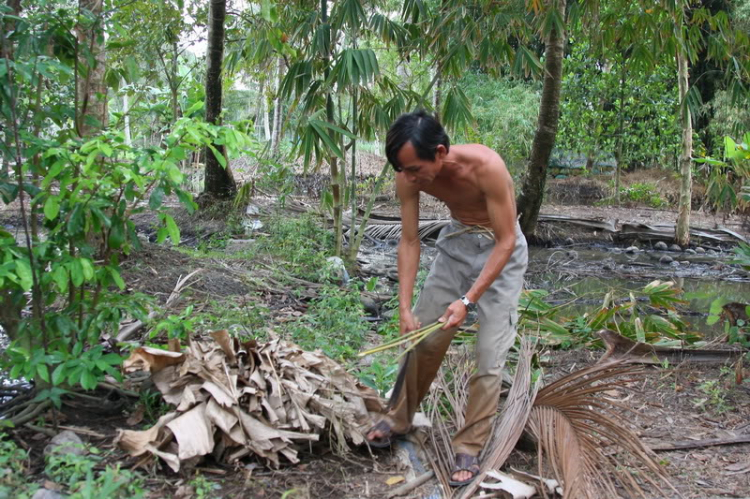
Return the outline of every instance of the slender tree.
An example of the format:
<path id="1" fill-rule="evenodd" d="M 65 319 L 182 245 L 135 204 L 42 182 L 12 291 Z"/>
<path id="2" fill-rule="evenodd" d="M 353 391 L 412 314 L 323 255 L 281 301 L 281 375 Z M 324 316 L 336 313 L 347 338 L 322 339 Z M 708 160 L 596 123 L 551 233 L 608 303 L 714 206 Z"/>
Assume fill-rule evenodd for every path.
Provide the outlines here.
<path id="1" fill-rule="evenodd" d="M 226 0 L 211 0 L 209 6 L 208 36 L 206 90 L 206 121 L 213 124 L 220 124 L 220 116 L 222 108 L 222 83 L 221 79 L 223 59 L 226 10 Z M 203 194 L 225 199 L 233 196 L 236 192 L 236 186 L 223 145 L 216 144 L 206 148 L 205 182 Z"/>
<path id="2" fill-rule="evenodd" d="M 545 37 L 545 71 L 537 130 L 534 139 L 528 169 L 517 205 L 520 216 L 520 225 L 527 237 L 534 234 L 543 197 L 549 159 L 555 142 L 559 119 L 560 101 L 560 93 L 562 78 L 562 67 L 565 39 L 564 23 L 565 7 L 565 0 L 551 0 L 550 22 L 546 23 L 548 31 Z M 553 21 L 556 15 L 559 21 Z"/>
<path id="3" fill-rule="evenodd" d="M 77 27 L 77 55 L 76 68 L 77 72 L 76 85 L 76 128 L 80 136 L 89 136 L 106 126 L 108 121 L 107 96 L 107 87 L 104 79 L 106 67 L 106 55 L 104 47 L 104 33 L 102 23 L 102 0 L 79 0 L 79 23 Z"/>

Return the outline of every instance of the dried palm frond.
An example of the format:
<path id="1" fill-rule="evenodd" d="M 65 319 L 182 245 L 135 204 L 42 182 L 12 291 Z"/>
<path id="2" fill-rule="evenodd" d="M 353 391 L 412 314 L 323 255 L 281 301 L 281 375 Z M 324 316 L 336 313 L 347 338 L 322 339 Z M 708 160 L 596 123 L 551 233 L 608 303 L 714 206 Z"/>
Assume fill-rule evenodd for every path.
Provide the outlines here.
<path id="1" fill-rule="evenodd" d="M 401 237 L 401 221 L 381 220 L 371 219 L 366 227 L 365 232 L 370 236 L 377 239 L 397 239 Z M 448 220 L 420 220 L 419 223 L 418 235 L 420 239 L 425 239 L 439 232 L 445 226 L 451 222 Z"/>
<path id="2" fill-rule="evenodd" d="M 632 380 L 632 376 L 643 373 L 640 369 L 617 362 L 611 362 L 580 370 L 560 379 L 541 390 L 538 394 L 528 420 L 527 430 L 538 442 L 540 473 L 545 455 L 556 479 L 563 484 L 565 498 L 646 497 L 640 485 L 625 466 L 639 464 L 643 469 L 638 475 L 664 494 L 657 482 L 660 480 L 679 495 L 670 482 L 664 469 L 658 463 L 654 455 L 628 427 L 621 411 L 627 408 L 600 396 L 602 392 L 621 387 Z M 613 447 L 623 450 L 629 460 L 623 462 L 614 453 L 604 451 Z M 616 485 L 622 486 L 622 493 L 618 493 Z"/>
<path id="3" fill-rule="evenodd" d="M 495 424 L 492 436 L 480 459 L 481 463 L 480 472 L 471 483 L 462 490 L 459 498 L 464 499 L 471 497 L 485 478 L 488 471 L 501 468 L 515 447 L 523 432 L 534 402 L 538 387 L 538 382 L 532 382 L 531 363 L 535 348 L 530 338 L 522 337 L 514 379 L 505 404 L 501 419 Z"/>
<path id="4" fill-rule="evenodd" d="M 448 483 L 454 462 L 451 439 L 452 435 L 464 425 L 464 410 L 468 396 L 468 385 L 474 366 L 469 350 L 463 345 L 458 353 L 447 355 L 434 383 L 435 389 L 431 391 L 426 401 L 428 409 L 427 415 L 432 423 L 433 430 L 430 434 L 431 438 L 430 442 L 432 450 L 430 455 L 435 457 L 432 467 L 443 487 L 443 491 L 447 494 L 446 499 L 450 498 L 453 490 Z"/>

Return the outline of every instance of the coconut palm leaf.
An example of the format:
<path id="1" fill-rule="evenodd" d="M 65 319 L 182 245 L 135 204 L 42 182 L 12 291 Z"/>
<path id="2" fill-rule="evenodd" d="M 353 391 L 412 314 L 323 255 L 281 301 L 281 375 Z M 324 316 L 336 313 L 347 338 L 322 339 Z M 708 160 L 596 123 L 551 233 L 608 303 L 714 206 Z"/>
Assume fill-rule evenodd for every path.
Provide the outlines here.
<path id="1" fill-rule="evenodd" d="M 564 485 L 564 498 L 637 497 L 646 497 L 642 487 L 628 470 L 628 466 L 639 465 L 639 476 L 663 494 L 658 482 L 662 482 L 679 495 L 670 482 L 664 469 L 657 461 L 654 455 L 628 427 L 622 411 L 630 409 L 600 396 L 602 392 L 616 388 L 621 388 L 634 376 L 642 376 L 643 369 L 624 365 L 620 362 L 611 362 L 580 370 L 562 378 L 541 390 L 538 394 L 527 423 L 527 431 L 538 441 L 540 472 L 545 457 L 556 479 Z M 623 452 L 613 454 L 603 449 L 617 448 Z M 626 459 L 620 460 L 617 455 L 624 455 Z"/>

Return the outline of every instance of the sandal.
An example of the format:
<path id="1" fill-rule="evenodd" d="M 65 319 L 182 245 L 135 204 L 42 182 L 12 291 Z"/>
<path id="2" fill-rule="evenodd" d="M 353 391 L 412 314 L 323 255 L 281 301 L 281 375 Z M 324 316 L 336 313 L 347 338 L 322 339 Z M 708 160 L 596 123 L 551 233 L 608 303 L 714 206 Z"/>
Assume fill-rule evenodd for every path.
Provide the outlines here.
<path id="1" fill-rule="evenodd" d="M 368 445 L 373 448 L 385 448 L 390 447 L 395 439 L 404 436 L 404 434 L 394 432 L 389 424 L 384 418 L 370 429 L 367 433 L 377 431 L 384 434 L 384 436 L 370 440 L 371 439 L 365 439 Z"/>
<path id="2" fill-rule="evenodd" d="M 460 487 L 471 483 L 478 474 L 480 470 L 477 457 L 463 453 L 457 453 L 454 466 L 451 472 L 451 477 L 461 471 L 467 471 L 473 474 L 471 477 L 463 481 L 449 480 L 449 485 L 453 487 Z"/>

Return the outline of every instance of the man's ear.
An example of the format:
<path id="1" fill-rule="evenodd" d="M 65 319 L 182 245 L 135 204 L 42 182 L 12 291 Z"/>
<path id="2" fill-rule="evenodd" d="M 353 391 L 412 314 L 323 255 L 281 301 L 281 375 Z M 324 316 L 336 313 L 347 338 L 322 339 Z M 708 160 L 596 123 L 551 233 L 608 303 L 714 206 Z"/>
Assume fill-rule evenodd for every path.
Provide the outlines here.
<path id="1" fill-rule="evenodd" d="M 444 158 L 447 154 L 448 150 L 446 148 L 443 144 L 439 144 L 436 148 L 436 156 L 441 159 L 445 159 Z"/>

